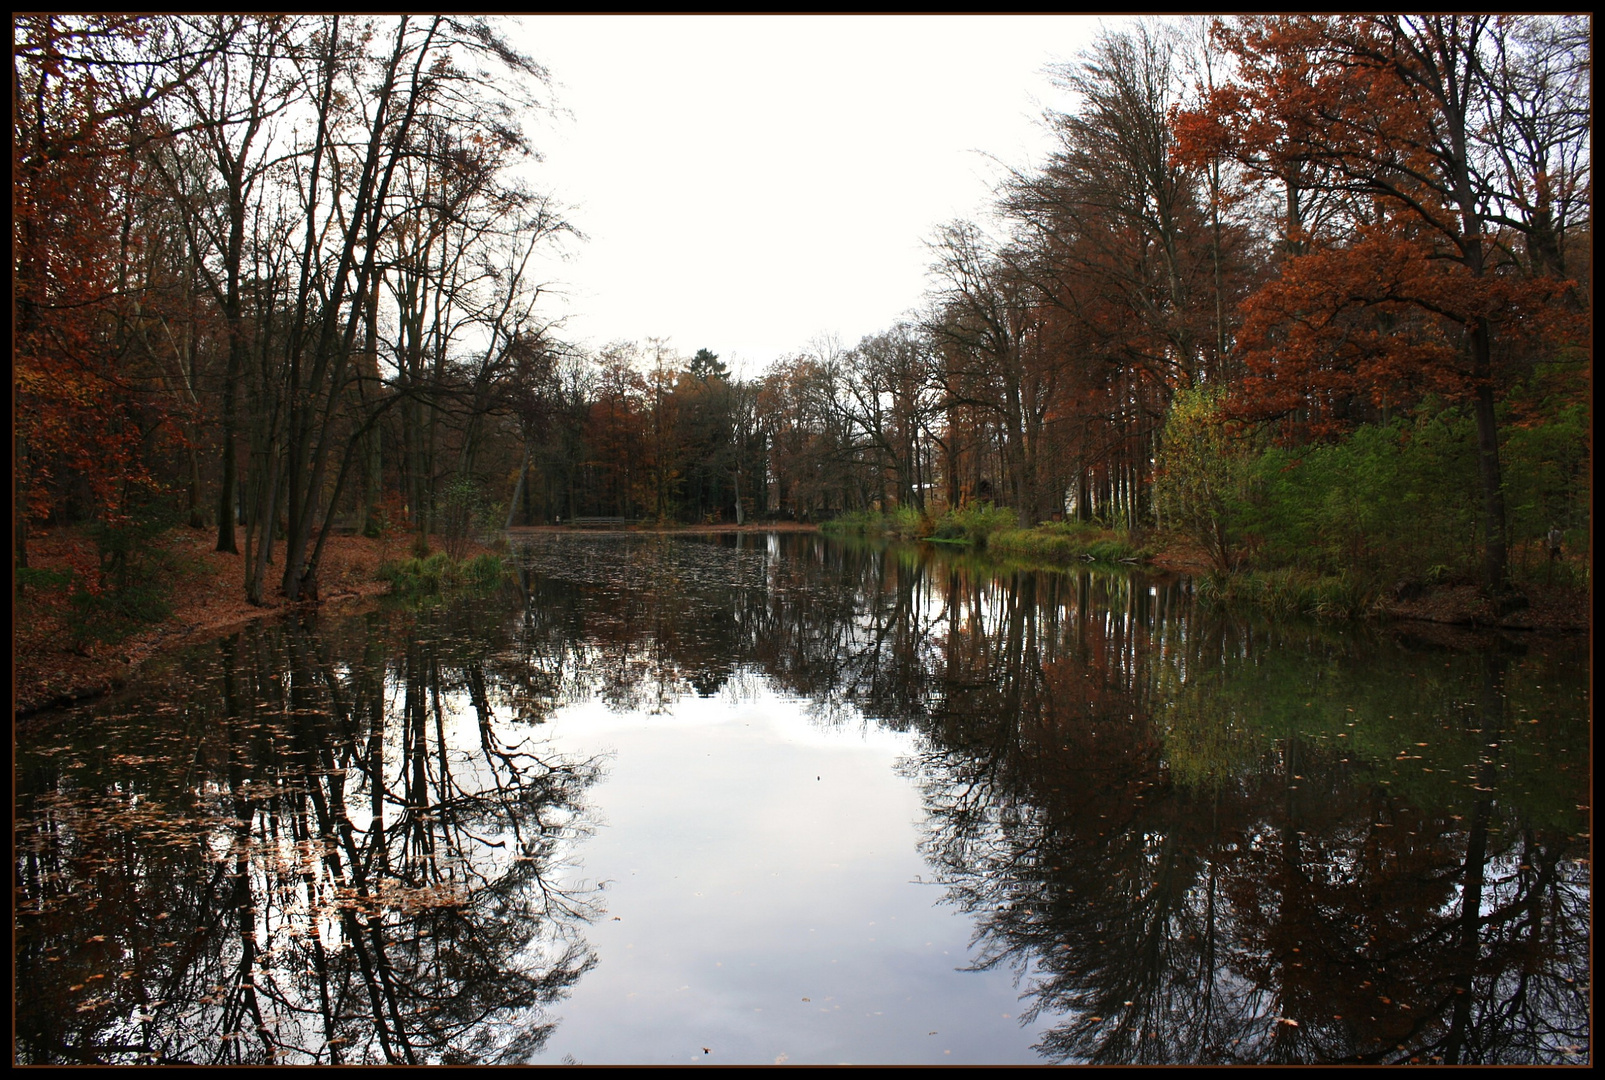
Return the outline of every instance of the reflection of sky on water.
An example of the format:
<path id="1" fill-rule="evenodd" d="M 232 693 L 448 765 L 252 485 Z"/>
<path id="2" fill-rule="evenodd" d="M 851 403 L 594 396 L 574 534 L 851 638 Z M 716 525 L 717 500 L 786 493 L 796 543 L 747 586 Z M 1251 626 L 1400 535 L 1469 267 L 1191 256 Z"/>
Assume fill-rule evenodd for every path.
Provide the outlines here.
<path id="1" fill-rule="evenodd" d="M 563 710 L 550 718 L 548 733 L 565 754 L 610 753 L 610 764 L 589 800 L 602 827 L 579 847 L 585 881 L 603 881 L 606 912 L 587 934 L 602 960 L 556 1010 L 562 1021 L 538 1061 L 573 1058 L 586 1064 L 715 1062 L 1034 1063 L 1033 1034 L 1019 1026 L 1017 992 L 1008 972 L 967 972 L 970 921 L 944 904 L 916 847 L 922 810 L 917 786 L 899 777 L 895 765 L 913 749 L 914 737 L 868 724 L 823 725 L 809 717 L 806 703 L 761 687 L 749 696 L 679 697 L 668 714 L 615 713 L 594 702 Z"/>
<path id="2" fill-rule="evenodd" d="M 1589 1055 L 1588 711 L 1584 642 L 1413 629 L 1258 621 L 1201 609 L 1179 583 L 1079 569 L 1061 574 L 999 569 L 973 557 L 792 536 L 551 538 L 530 551 L 504 593 L 355 617 L 267 623 L 176 659 L 119 698 L 67 713 L 19 740 L 19 1027 L 30 1061 L 162 1060 L 515 1060 L 604 1062 L 1042 1062 L 1580 1061 Z M 395 1007 L 365 989 L 377 977 L 363 950 L 402 973 Z M 253 1033 L 252 991 L 281 1035 Z M 337 952 L 322 975 L 311 927 Z M 92 981 L 126 964 L 126 983 Z"/>

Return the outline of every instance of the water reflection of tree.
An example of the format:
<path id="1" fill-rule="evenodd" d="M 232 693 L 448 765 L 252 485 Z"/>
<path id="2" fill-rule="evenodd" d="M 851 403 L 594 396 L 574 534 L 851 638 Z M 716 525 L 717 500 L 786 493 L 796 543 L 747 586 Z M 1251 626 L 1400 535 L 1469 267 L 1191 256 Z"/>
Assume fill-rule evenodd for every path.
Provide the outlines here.
<path id="1" fill-rule="evenodd" d="M 966 688 L 919 764 L 930 812 L 928 849 L 954 901 L 977 916 L 976 964 L 1012 966 L 1031 1004 L 1028 1019 L 1064 1016 L 1039 1046 L 1053 1060 L 1153 1063 L 1439 1060 L 1520 1062 L 1564 1059 L 1564 1047 L 1586 1046 L 1586 890 L 1559 880 L 1571 843 L 1564 833 L 1530 827 L 1508 806 L 1500 845 L 1492 844 L 1503 691 L 1496 676 L 1483 679 L 1475 731 L 1487 742 L 1473 815 L 1425 810 L 1375 784 L 1332 751 L 1292 738 L 1267 742 L 1245 759 L 1241 734 L 1192 738 L 1221 752 L 1184 787 L 1173 774 L 1162 727 L 1261 727 L 1220 666 L 1222 650 L 1246 663 L 1264 663 L 1231 627 L 1205 626 L 1189 637 L 1153 621 L 1110 619 L 1103 607 L 1071 608 L 1064 622 L 1028 615 L 1029 588 L 1016 585 L 995 627 L 955 628 L 946 678 Z M 1330 667 L 1330 641 L 1318 636 L 1303 649 L 1308 670 L 1357 680 L 1377 673 Z M 1197 679 L 1215 681 L 1204 693 L 1158 694 Z M 1178 702 L 1200 714 L 1175 717 Z M 1137 640 L 1138 671 L 1126 664 Z"/>
<path id="2" fill-rule="evenodd" d="M 841 718 L 862 713 L 901 724 L 927 712 L 932 691 L 926 674 L 938 657 L 939 589 L 918 560 L 879 550 L 830 547 L 808 552 L 805 558 L 769 558 L 761 551 L 679 541 L 628 542 L 603 539 L 537 549 L 523 565 L 519 586 L 526 600 L 520 643 L 527 670 L 559 701 L 598 698 L 619 710 L 661 711 L 682 693 L 715 694 L 741 669 L 759 670 L 780 689 L 815 701 L 821 712 Z"/>
<path id="3" fill-rule="evenodd" d="M 1568 832 L 1521 809 L 1533 801 L 1499 766 L 1502 686 L 1463 671 L 1480 650 L 1432 676 L 1371 634 L 1198 616 L 1180 587 L 1120 575 L 1010 573 L 914 550 L 800 540 L 791 556 L 730 577 L 659 569 L 671 549 L 653 549 L 639 571 L 645 586 L 611 595 L 605 610 L 575 596 L 554 572 L 537 605 L 548 627 L 533 655 L 560 656 L 564 639 L 609 654 L 654 684 L 658 700 L 716 683 L 744 664 L 835 720 L 859 714 L 920 735 L 926 751 L 907 767 L 926 787 L 927 852 L 953 902 L 976 915 L 975 964 L 1012 968 L 1029 1003 L 1026 1021 L 1050 1023 L 1039 1047 L 1049 1059 L 1111 1062 L 1548 1061 L 1586 1043 L 1588 895 Z M 1377 768 L 1387 741 L 1418 738 L 1405 727 L 1378 723 L 1361 754 L 1331 730 L 1302 734 L 1317 704 L 1337 718 L 1359 711 L 1379 721 L 1409 700 L 1426 716 L 1468 695 L 1480 702 L 1443 719 L 1478 768 L 1463 787 L 1391 787 Z M 1377 666 L 1384 654 L 1425 674 Z"/>
<path id="4" fill-rule="evenodd" d="M 822 723 L 861 718 L 915 733 L 924 751 L 906 766 L 925 788 L 928 856 L 953 901 L 975 917 L 974 965 L 1013 970 L 1049 1060 L 1119 1062 L 1556 1061 L 1587 1053 L 1589 881 L 1577 848 L 1587 779 L 1565 762 L 1587 751 L 1587 718 L 1542 686 L 1570 685 L 1541 649 L 1517 660 L 1462 642 L 1437 655 L 1350 633 L 1200 617 L 1177 586 L 1117 575 L 1007 573 L 914 551 L 799 540 L 782 550 L 657 541 L 555 547 L 525 567 L 521 616 L 471 604 L 278 637 L 258 630 L 194 672 L 222 701 L 159 706 L 151 716 L 96 716 L 95 739 L 26 742 L 21 758 L 19 985 L 39 990 L 18 1005 L 24 1060 L 517 1061 L 545 1038 L 543 1011 L 591 962 L 575 930 L 588 906 L 552 887 L 552 870 L 594 767 L 541 759 L 509 736 L 564 703 L 590 698 L 648 711 L 754 679 L 813 701 Z M 1408 749 L 1429 740 L 1447 747 L 1425 764 Z"/>
<path id="5" fill-rule="evenodd" d="M 19 981 L 36 991 L 17 1003 L 18 1054 L 21 1061 L 319 1062 L 481 1062 L 524 1059 L 552 1030 L 542 1013 L 595 961 L 577 929 L 591 913 L 589 899 L 555 886 L 553 872 L 595 770 L 593 763 L 543 759 L 491 713 L 495 665 L 461 628 L 424 626 L 402 646 L 377 618 L 333 634 L 256 628 L 227 644 L 209 663 L 197 656 L 174 675 L 215 685 L 216 694 L 145 714 L 85 717 L 105 742 L 76 769 L 69 741 L 42 740 L 30 751 L 19 835 Z"/>

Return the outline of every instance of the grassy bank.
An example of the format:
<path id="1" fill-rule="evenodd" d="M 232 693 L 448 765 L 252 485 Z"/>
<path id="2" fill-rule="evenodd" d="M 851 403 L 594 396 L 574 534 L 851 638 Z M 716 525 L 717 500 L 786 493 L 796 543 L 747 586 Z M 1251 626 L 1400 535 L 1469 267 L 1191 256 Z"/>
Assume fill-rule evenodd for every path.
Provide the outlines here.
<path id="1" fill-rule="evenodd" d="M 929 539 L 936 528 L 935 519 L 916 509 L 906 507 L 883 512 L 871 510 L 850 511 L 820 525 L 818 530 L 829 535 L 851 535 L 906 540 Z"/>
<path id="2" fill-rule="evenodd" d="M 86 528 L 61 528 L 36 533 L 30 538 L 27 580 L 14 594 L 13 669 L 14 714 L 21 717 L 51 706 L 92 697 L 119 687 L 134 669 L 155 654 L 218 635 L 248 621 L 285 612 L 292 606 L 272 589 L 261 607 L 245 600 L 242 555 L 216 552 L 212 534 L 180 527 L 142 538 L 140 550 L 122 553 L 137 571 L 124 583 L 99 571 L 108 560 L 105 541 Z M 321 608 L 346 611 L 397 590 L 434 588 L 455 580 L 501 573 L 501 559 L 483 546 L 471 545 L 449 571 L 444 553 L 418 560 L 401 558 L 410 546 L 409 538 L 333 535 L 326 542 L 321 571 Z"/>
<path id="3" fill-rule="evenodd" d="M 1260 610 L 1274 617 L 1309 617 L 1338 620 L 1380 617 L 1522 629 L 1575 631 L 1588 629 L 1591 576 L 1585 562 L 1574 555 L 1546 563 L 1540 553 L 1513 551 L 1513 580 L 1528 602 L 1515 610 L 1498 609 L 1463 577 L 1446 576 L 1440 568 L 1421 579 L 1392 580 L 1372 574 L 1344 574 L 1303 566 L 1247 566 L 1227 575 L 1211 569 L 1209 555 L 1184 534 L 1157 534 L 1140 544 L 1124 531 L 1081 522 L 1044 523 L 1029 529 L 1017 529 L 1012 511 L 983 504 L 933 517 L 910 510 L 854 512 L 823 525 L 821 531 L 839 536 L 927 542 L 985 554 L 988 563 L 1022 569 L 1049 568 L 1084 563 L 1113 567 L 1145 566 L 1195 576 L 1199 603 L 1227 610 Z"/>
<path id="4" fill-rule="evenodd" d="M 1043 524 L 1031 529 L 1007 529 L 998 531 L 988 538 L 987 549 L 999 553 L 1026 556 L 1052 562 L 1082 561 L 1100 563 L 1145 564 L 1152 560 L 1154 553 L 1152 548 L 1136 543 L 1125 530 L 1108 529 L 1091 523 L 1064 522 Z"/>
<path id="5" fill-rule="evenodd" d="M 506 563 L 501 557 L 489 552 L 458 559 L 445 552 L 437 552 L 422 558 L 415 557 L 402 560 L 386 560 L 377 568 L 376 577 L 390 585 L 392 594 L 413 598 L 436 595 L 458 588 L 484 587 L 499 582 L 506 572 Z"/>
<path id="6" fill-rule="evenodd" d="M 1322 618 L 1347 619 L 1382 614 L 1376 588 L 1343 576 L 1324 575 L 1294 568 L 1262 571 L 1244 571 L 1229 575 L 1207 574 L 1200 577 L 1197 586 L 1198 599 L 1207 605 L 1226 608 L 1255 607 L 1276 615 L 1304 615 Z"/>
<path id="7" fill-rule="evenodd" d="M 1050 564 L 1078 562 L 1119 563 L 1147 563 L 1155 551 L 1134 541 L 1127 532 L 1084 522 L 1052 522 L 1021 530 L 1013 511 L 982 502 L 934 517 L 908 507 L 885 512 L 859 511 L 846 514 L 820 527 L 827 533 L 958 545 Z"/>

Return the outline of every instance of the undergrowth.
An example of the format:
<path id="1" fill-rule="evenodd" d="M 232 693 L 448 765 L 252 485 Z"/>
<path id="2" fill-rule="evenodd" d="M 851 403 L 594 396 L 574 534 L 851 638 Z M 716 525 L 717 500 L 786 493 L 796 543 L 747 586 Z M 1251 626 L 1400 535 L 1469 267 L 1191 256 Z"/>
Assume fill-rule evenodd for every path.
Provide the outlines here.
<path id="1" fill-rule="evenodd" d="M 456 559 L 446 552 L 437 552 L 425 557 L 386 561 L 379 566 L 375 576 L 390 584 L 392 595 L 419 597 L 437 594 L 456 588 L 486 587 L 498 583 L 505 573 L 505 565 L 501 557 L 487 553 L 468 559 Z"/>
<path id="2" fill-rule="evenodd" d="M 892 538 L 963 546 L 1049 562 L 1087 561 L 1105 563 L 1148 562 L 1153 550 L 1135 542 L 1127 532 L 1090 522 L 1045 522 L 1028 529 L 1018 529 L 1016 512 L 984 501 L 949 510 L 934 518 L 915 508 L 900 508 L 885 512 L 870 510 L 848 512 L 822 526 L 822 532 Z"/>
<path id="3" fill-rule="evenodd" d="M 991 536 L 988 542 L 990 549 L 1003 553 L 1025 555 L 1057 562 L 1076 560 L 1103 563 L 1136 563 L 1149 561 L 1153 553 L 1151 549 L 1135 542 L 1128 532 L 1105 528 L 1093 522 L 1056 522 L 1041 524 L 1032 529 L 1005 529 Z"/>
<path id="4" fill-rule="evenodd" d="M 1197 598 L 1207 605 L 1224 608 L 1249 606 L 1261 608 L 1273 614 L 1295 614 L 1337 619 L 1350 619 L 1367 614 L 1373 610 L 1377 597 L 1374 589 L 1349 576 L 1320 574 L 1296 567 L 1254 572 L 1241 572 L 1230 575 L 1211 574 L 1200 578 L 1197 585 Z"/>

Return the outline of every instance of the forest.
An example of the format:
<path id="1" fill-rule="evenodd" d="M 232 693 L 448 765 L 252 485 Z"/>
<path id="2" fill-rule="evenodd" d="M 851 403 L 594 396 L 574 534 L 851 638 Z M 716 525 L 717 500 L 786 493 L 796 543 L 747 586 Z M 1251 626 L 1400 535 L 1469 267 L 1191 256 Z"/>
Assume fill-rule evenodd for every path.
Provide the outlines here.
<path id="1" fill-rule="evenodd" d="M 14 16 L 13 213 L 14 564 L 18 594 L 71 587 L 87 605 L 142 589 L 163 532 L 200 529 L 241 560 L 245 596 L 315 597 L 325 538 L 341 531 L 429 538 L 597 516 L 692 524 L 902 513 L 924 521 L 989 503 L 1022 528 L 1091 522 L 1135 536 L 1185 537 L 1220 573 L 1291 566 L 1372 582 L 1475 582 L 1502 604 L 1544 567 L 1547 549 L 1588 547 L 1591 485 L 1591 19 L 1586 16 L 1267 16 L 1134 22 L 1106 29 L 1088 52 L 1052 70 L 1065 110 L 1045 113 L 1056 147 L 1044 164 L 1010 173 L 984 220 L 940 224 L 930 235 L 931 286 L 921 305 L 853 344 L 827 339 L 738 378 L 709 346 L 686 357 L 660 338 L 587 349 L 565 341 L 545 257 L 576 234 L 558 200 L 581 194 L 540 191 L 534 121 L 552 109 L 552 77 L 492 20 L 455 15 Z M 29 567 L 29 535 L 59 527 L 90 530 L 98 561 L 61 574 Z"/>

